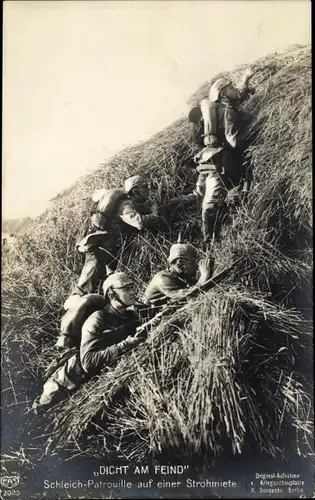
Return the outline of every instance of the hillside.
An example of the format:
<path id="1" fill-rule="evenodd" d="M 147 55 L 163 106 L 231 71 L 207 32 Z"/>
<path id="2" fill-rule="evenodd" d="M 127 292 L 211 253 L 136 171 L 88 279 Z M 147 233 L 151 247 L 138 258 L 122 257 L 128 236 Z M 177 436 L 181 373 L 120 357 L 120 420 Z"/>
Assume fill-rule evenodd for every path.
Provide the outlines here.
<path id="1" fill-rule="evenodd" d="M 24 217 L 26 218 L 6 219 L 2 220 L 2 232 L 7 233 L 17 234 L 21 234 L 26 231 L 31 227 L 33 220 L 29 217 Z"/>
<path id="2" fill-rule="evenodd" d="M 75 447 L 78 443 L 91 454 L 102 457 L 116 448 L 115 454 L 137 460 L 155 457 L 167 452 L 183 458 L 201 455 L 240 454 L 250 450 L 276 457 L 294 453 L 307 456 L 312 452 L 312 342 L 311 338 L 312 214 L 311 158 L 312 138 L 311 115 L 311 52 L 309 47 L 293 47 L 283 53 L 271 55 L 255 62 L 252 67 L 259 70 L 251 82 L 257 91 L 244 105 L 242 111 L 248 122 L 246 160 L 253 165 L 254 181 L 247 206 L 235 205 L 214 253 L 217 273 L 242 256 L 243 262 L 220 287 L 190 301 L 182 310 L 167 318 L 153 330 L 147 343 L 121 361 L 111 372 L 92 380 L 68 400 L 63 402 L 47 416 L 56 447 Z M 81 269 L 82 261 L 74 251 L 75 238 L 84 227 L 92 206 L 89 197 L 95 188 L 121 185 L 125 177 L 141 172 L 149 180 L 155 201 L 162 204 L 172 197 L 191 190 L 196 177 L 190 163 L 195 148 L 190 140 L 188 120 L 184 116 L 149 140 L 124 150 L 57 197 L 49 210 L 37 219 L 32 231 L 20 236 L 16 247 L 3 264 L 3 352 L 4 382 L 9 388 L 2 403 L 8 419 L 14 410 L 14 401 L 32 400 L 40 390 L 43 371 L 54 355 L 53 345 L 57 335 L 62 306 Z M 166 265 L 167 252 L 180 230 L 183 238 L 200 247 L 200 213 L 188 213 L 187 218 L 173 225 L 168 235 L 137 235 L 130 247 L 121 257 L 121 265 L 129 268 L 141 290 L 152 274 Z M 209 89 L 206 82 L 189 101 L 189 105 L 197 103 Z M 244 69 L 240 67 L 228 74 L 236 79 Z M 36 426 L 44 425 L 38 416 Z"/>

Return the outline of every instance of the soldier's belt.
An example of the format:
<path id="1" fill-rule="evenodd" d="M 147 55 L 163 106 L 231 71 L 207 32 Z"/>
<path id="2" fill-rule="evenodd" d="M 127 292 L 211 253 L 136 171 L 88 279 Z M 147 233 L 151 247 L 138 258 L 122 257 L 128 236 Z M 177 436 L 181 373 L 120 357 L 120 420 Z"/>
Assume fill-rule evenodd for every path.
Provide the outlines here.
<path id="1" fill-rule="evenodd" d="M 211 163 L 199 163 L 199 164 L 196 169 L 199 173 L 206 173 L 212 171 L 216 171 L 217 169 L 217 167 Z"/>

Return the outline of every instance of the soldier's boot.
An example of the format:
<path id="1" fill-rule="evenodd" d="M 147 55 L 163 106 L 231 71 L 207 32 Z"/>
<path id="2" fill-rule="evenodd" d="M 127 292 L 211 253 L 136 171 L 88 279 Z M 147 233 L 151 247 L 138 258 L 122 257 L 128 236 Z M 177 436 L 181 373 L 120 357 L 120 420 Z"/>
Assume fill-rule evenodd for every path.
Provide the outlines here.
<path id="1" fill-rule="evenodd" d="M 68 395 L 65 391 L 54 379 L 49 379 L 45 382 L 41 396 L 36 397 L 32 405 L 32 408 L 35 415 L 40 415 L 49 409 L 56 404 L 57 404 L 66 398 Z"/>
<path id="2" fill-rule="evenodd" d="M 213 204 L 208 204 L 206 209 L 202 213 L 202 223 L 203 243 L 204 249 L 206 252 L 211 250 L 215 242 L 220 242 L 221 231 L 226 215 L 226 203 L 211 203 Z"/>
<path id="3" fill-rule="evenodd" d="M 213 204 L 208 205 L 206 209 L 202 211 L 202 227 L 203 245 L 204 249 L 208 249 L 213 245 L 215 224 L 217 212 L 217 204 L 213 203 Z"/>
<path id="4" fill-rule="evenodd" d="M 214 241 L 219 242 L 221 237 L 221 231 L 227 218 L 228 208 L 226 203 L 219 203 L 217 206 L 217 211 L 215 223 L 214 228 Z"/>

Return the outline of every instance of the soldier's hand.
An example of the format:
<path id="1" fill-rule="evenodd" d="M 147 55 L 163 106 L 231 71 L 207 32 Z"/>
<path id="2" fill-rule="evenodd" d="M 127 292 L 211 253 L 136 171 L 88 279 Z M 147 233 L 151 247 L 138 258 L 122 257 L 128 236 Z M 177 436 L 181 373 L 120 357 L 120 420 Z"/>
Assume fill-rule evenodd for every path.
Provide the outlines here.
<path id="1" fill-rule="evenodd" d="M 138 338 L 130 336 L 128 336 L 126 340 L 126 345 L 127 343 L 128 348 L 131 348 L 130 349 L 138 346 L 142 341 L 142 339 L 138 337 Z"/>
<path id="2" fill-rule="evenodd" d="M 244 73 L 244 79 L 245 77 L 248 81 L 254 74 L 254 70 L 250 67 L 246 68 L 246 69 Z"/>
<path id="3" fill-rule="evenodd" d="M 151 213 L 156 216 L 160 215 L 159 214 L 159 212 L 158 207 L 156 202 L 153 202 L 151 206 Z"/>
<path id="4" fill-rule="evenodd" d="M 134 337 L 135 339 L 139 339 L 141 341 L 145 341 L 147 339 L 148 335 L 148 333 L 146 329 L 141 329 L 141 326 L 140 329 L 137 330 L 135 335 Z"/>
<path id="5" fill-rule="evenodd" d="M 208 256 L 204 259 L 202 259 L 199 263 L 200 281 L 204 282 L 211 278 L 213 274 L 214 270 L 214 258 L 210 256 Z"/>

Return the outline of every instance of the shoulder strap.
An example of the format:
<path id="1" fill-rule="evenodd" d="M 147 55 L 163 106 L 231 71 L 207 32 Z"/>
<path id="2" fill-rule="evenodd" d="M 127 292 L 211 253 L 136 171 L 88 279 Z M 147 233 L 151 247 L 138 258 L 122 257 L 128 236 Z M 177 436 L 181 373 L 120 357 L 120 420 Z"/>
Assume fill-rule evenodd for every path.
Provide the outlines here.
<path id="1" fill-rule="evenodd" d="M 215 103 L 210 103 L 210 113 L 209 111 L 210 119 L 210 134 L 216 136 L 219 140 L 218 131 L 218 107 L 216 103 L 214 102 Z"/>

